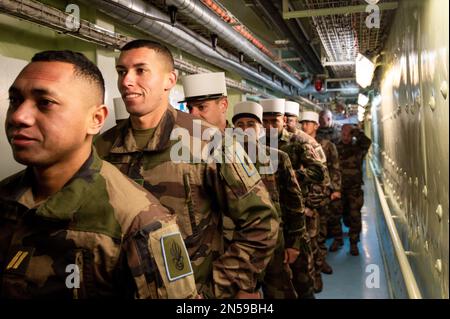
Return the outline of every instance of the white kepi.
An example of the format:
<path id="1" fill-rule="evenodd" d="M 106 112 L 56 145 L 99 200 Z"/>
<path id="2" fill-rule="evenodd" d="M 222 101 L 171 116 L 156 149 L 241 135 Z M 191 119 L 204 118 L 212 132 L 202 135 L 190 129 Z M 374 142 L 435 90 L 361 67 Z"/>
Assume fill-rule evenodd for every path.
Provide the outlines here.
<path id="1" fill-rule="evenodd" d="M 304 111 L 306 112 L 302 112 L 301 115 L 300 122 L 305 121 L 315 122 L 315 123 L 319 124 L 319 114 L 315 112 L 311 111 Z"/>
<path id="2" fill-rule="evenodd" d="M 251 101 L 244 101 L 238 103 L 234 105 L 232 122 L 234 123 L 238 118 L 245 117 L 251 117 L 257 119 L 262 125 L 262 121 L 263 109 L 261 105 L 255 102 Z"/>
<path id="3" fill-rule="evenodd" d="M 299 103 L 291 101 L 286 101 L 285 104 L 285 115 L 288 116 L 293 116 L 298 117 L 299 115 L 299 110 L 300 106 Z"/>
<path id="4" fill-rule="evenodd" d="M 285 110 L 285 99 L 264 99 L 260 100 L 260 103 L 263 108 L 263 113 L 275 113 L 284 114 Z"/>
<path id="5" fill-rule="evenodd" d="M 183 87 L 185 99 L 179 103 L 185 102 L 207 100 L 211 99 L 215 99 L 223 96 L 227 96 L 226 81 L 224 72 L 217 72 L 213 73 L 204 73 L 189 75 L 181 77 L 181 80 Z"/>

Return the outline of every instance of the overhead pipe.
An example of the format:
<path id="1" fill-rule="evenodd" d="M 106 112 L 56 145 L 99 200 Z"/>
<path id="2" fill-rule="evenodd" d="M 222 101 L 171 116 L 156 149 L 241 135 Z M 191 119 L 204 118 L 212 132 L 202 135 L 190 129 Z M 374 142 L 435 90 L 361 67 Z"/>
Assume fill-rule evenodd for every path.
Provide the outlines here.
<path id="1" fill-rule="evenodd" d="M 85 20 L 80 19 L 79 24 L 76 28 L 72 25 L 66 23 L 67 19 L 71 19 L 71 15 L 67 13 L 33 0 L 0 0 L 0 11 L 16 17 L 36 23 L 50 28 L 59 32 L 62 32 L 89 42 L 95 43 L 106 47 L 115 48 L 119 48 L 129 41 L 131 38 L 102 28 Z"/>
<path id="2" fill-rule="evenodd" d="M 316 55 L 312 51 L 311 46 L 305 44 L 309 43 L 305 37 L 302 31 L 299 32 L 299 27 L 294 28 L 289 22 L 284 20 L 278 9 L 272 0 L 253 0 L 252 2 L 260 8 L 265 16 L 269 19 L 269 21 L 286 35 L 290 42 L 301 55 L 309 60 L 310 65 L 306 65 L 311 73 L 322 73 L 323 69 Z"/>
<path id="3" fill-rule="evenodd" d="M 210 41 L 199 36 L 195 36 L 190 32 L 179 27 L 172 27 L 169 17 L 153 6 L 142 0 L 83 0 L 91 5 L 94 3 L 99 10 L 123 23 L 128 24 L 164 42 L 181 49 L 193 55 L 202 57 L 205 61 L 225 69 L 231 69 L 244 77 L 284 94 L 288 96 L 292 95 L 290 91 L 282 86 L 252 69 L 244 64 L 240 64 L 238 59 L 225 51 L 218 48 L 215 50 L 210 46 Z M 302 86 L 307 86 L 303 83 Z"/>
<path id="4" fill-rule="evenodd" d="M 303 89 L 306 85 L 290 74 L 282 69 L 255 46 L 250 43 L 228 24 L 199 2 L 192 0 L 167 0 L 167 4 L 178 6 L 178 12 L 181 12 L 195 19 L 212 32 L 220 35 L 223 40 L 253 59 L 258 62 L 281 78 L 298 88 Z M 130 1 L 131 3 L 140 1 L 141 0 Z"/>
<path id="5" fill-rule="evenodd" d="M 94 24 L 80 18 L 80 24 L 76 31 L 66 25 L 67 18 L 70 18 L 70 14 L 33 0 L 0 0 L 0 11 L 13 16 L 47 27 L 51 29 L 86 41 L 95 43 L 102 46 L 114 49 L 119 49 L 128 42 L 135 39 L 133 38 L 106 30 Z M 268 98 L 272 96 L 258 89 L 228 78 L 226 78 L 227 87 L 233 88 L 247 94 L 258 95 Z M 200 73 L 211 72 L 208 70 L 194 65 L 186 61 L 175 58 L 174 61 L 177 70 L 189 73 Z"/>
<path id="6" fill-rule="evenodd" d="M 269 57 L 275 62 L 276 62 L 277 57 L 263 44 L 254 36 L 253 36 L 244 25 L 236 23 L 239 22 L 226 11 L 221 8 L 214 0 L 201 0 L 204 5 L 205 5 L 223 20 L 233 27 L 234 29 L 250 42 Z M 299 80 L 302 80 L 299 74 L 286 63 L 280 63 L 281 66 L 289 72 L 294 74 Z"/>

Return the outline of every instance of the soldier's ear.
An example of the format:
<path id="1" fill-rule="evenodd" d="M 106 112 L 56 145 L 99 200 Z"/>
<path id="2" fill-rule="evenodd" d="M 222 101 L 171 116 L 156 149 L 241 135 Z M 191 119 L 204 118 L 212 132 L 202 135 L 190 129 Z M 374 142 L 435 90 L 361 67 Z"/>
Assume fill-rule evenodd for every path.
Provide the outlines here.
<path id="1" fill-rule="evenodd" d="M 225 96 L 224 98 L 222 98 L 220 102 L 220 106 L 222 111 L 222 113 L 226 113 L 228 106 L 228 100 Z"/>
<path id="2" fill-rule="evenodd" d="M 167 91 L 169 91 L 176 85 L 177 81 L 177 74 L 176 70 L 173 70 L 168 73 L 167 80 L 165 84 L 164 90 Z"/>
<path id="3" fill-rule="evenodd" d="M 108 109 L 106 105 L 103 104 L 98 106 L 93 107 L 93 109 L 90 115 L 88 125 L 87 133 L 90 135 L 94 135 L 98 134 L 103 126 L 108 115 Z"/>

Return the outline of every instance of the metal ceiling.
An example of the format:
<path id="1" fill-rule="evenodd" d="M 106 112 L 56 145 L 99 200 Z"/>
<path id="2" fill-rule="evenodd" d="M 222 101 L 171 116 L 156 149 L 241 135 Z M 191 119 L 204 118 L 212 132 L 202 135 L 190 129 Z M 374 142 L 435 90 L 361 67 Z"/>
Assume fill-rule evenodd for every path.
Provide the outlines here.
<path id="1" fill-rule="evenodd" d="M 368 3 L 361 0 L 270 0 L 246 0 L 240 1 L 232 0 L 214 0 L 216 4 L 239 23 L 244 26 L 277 57 L 276 61 L 280 66 L 284 63 L 284 69 L 291 68 L 291 75 L 312 78 L 318 75 L 330 78 L 343 78 L 348 80 L 339 82 L 332 82 L 328 94 L 317 97 L 329 100 L 330 97 L 345 95 L 345 92 L 339 92 L 340 88 L 357 87 L 356 83 L 347 79 L 355 77 L 355 68 L 354 64 L 344 62 L 354 62 L 359 52 L 371 58 L 378 56 L 383 50 L 396 11 L 391 9 L 385 10 L 380 10 L 380 28 L 367 28 L 366 23 L 366 17 L 370 14 L 362 10 L 355 12 L 354 7 L 365 7 Z M 182 12 L 178 12 L 176 21 L 205 38 L 210 39 L 213 33 L 191 15 Z M 304 18 L 283 19 L 283 6 L 287 3 L 291 11 L 305 10 L 306 14 Z M 235 56 L 239 56 L 239 50 L 222 40 L 219 33 L 218 46 Z M 151 2 L 163 11 L 168 12 L 168 0 L 160 0 Z M 319 9 L 326 10 L 326 15 L 314 16 L 307 13 Z M 243 55 L 245 63 L 258 65 L 251 57 Z M 395 1 L 381 1 L 377 2 L 380 6 L 396 4 Z M 271 72 L 262 67 L 262 72 L 270 76 Z M 301 92 L 303 94 L 314 90 L 309 89 Z M 276 40 L 282 44 L 275 44 Z"/>
<path id="2" fill-rule="evenodd" d="M 232 17 L 233 23 L 221 16 L 221 22 L 236 30 L 236 25 L 243 29 L 252 39 L 242 37 L 241 42 L 229 42 L 224 34 L 218 34 L 217 52 L 225 52 L 229 60 L 238 65 L 243 43 L 247 46 L 261 43 L 260 52 L 256 46 L 247 50 L 242 57 L 241 68 L 245 65 L 254 69 L 253 74 L 276 87 L 278 92 L 285 92 L 289 95 L 297 95 L 292 86 L 299 88 L 302 95 L 315 93 L 314 88 L 310 86 L 305 88 L 306 83 L 318 75 L 324 75 L 330 78 L 351 78 L 355 76 L 355 65 L 336 65 L 337 62 L 354 61 L 358 52 L 372 58 L 380 54 L 387 38 L 395 10 L 380 10 L 380 28 L 368 28 L 365 23 L 368 14 L 363 9 L 358 12 L 346 13 L 348 7 L 366 5 L 364 0 L 342 0 L 336 1 L 322 0 L 196 0 L 170 1 L 166 0 L 143 0 L 143 4 L 155 7 L 170 17 L 169 3 L 191 3 L 205 7 L 201 10 L 210 11 L 211 18 L 217 13 L 205 4 L 213 3 L 221 8 L 228 17 Z M 200 38 L 204 40 L 203 46 L 211 48 L 210 40 L 214 33 L 214 29 L 180 7 L 176 16 L 176 23 L 183 32 L 194 38 Z M 351 86 L 356 87 L 355 83 L 335 81 L 326 86 L 330 91 L 317 97 L 323 100 L 329 100 L 340 94 L 339 89 Z M 286 3 L 291 11 L 304 10 L 305 17 L 301 18 L 288 19 L 284 16 Z M 102 0 L 97 3 L 124 6 L 134 1 L 116 0 Z M 310 12 L 321 9 L 326 11 L 326 15 L 314 16 Z M 393 3 L 380 0 L 379 4 Z"/>
<path id="3" fill-rule="evenodd" d="M 369 14 L 365 12 L 360 12 L 344 14 L 332 14 L 321 16 L 314 16 L 307 18 L 320 42 L 322 47 L 322 56 L 326 62 L 333 64 L 340 62 L 355 61 L 357 53 L 361 53 L 369 57 L 374 57 L 380 54 L 383 48 L 389 32 L 395 10 L 384 10 L 380 12 L 380 28 L 368 28 L 366 25 L 366 18 Z M 361 0 L 341 0 L 337 1 L 321 0 L 304 0 L 300 1 L 289 1 L 295 10 L 305 10 L 328 9 L 331 14 L 337 8 L 347 7 L 351 7 L 363 4 L 369 5 Z M 354 77 L 355 73 L 355 66 L 350 64 L 345 65 L 337 65 L 327 66 L 334 77 L 342 78 L 347 77 Z"/>

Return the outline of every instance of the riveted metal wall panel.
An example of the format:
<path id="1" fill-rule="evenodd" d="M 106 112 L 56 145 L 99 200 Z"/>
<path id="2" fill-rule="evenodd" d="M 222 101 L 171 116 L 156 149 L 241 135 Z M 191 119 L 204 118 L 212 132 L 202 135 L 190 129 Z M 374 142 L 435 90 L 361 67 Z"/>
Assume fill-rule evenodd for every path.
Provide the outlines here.
<path id="1" fill-rule="evenodd" d="M 374 139 L 374 156 L 381 168 L 384 187 L 397 216 L 396 221 L 405 249 L 409 250 L 410 261 L 424 298 L 448 298 L 448 258 L 449 248 L 448 231 L 449 219 L 448 215 L 449 161 L 449 132 L 448 75 L 449 69 L 448 54 L 449 2 L 440 0 L 428 0 L 426 1 L 400 1 L 395 20 L 386 47 L 384 56 L 383 77 L 381 83 L 381 104 L 377 107 L 372 107 L 372 127 L 378 134 Z"/>

